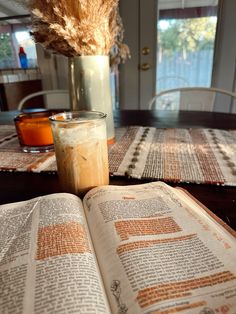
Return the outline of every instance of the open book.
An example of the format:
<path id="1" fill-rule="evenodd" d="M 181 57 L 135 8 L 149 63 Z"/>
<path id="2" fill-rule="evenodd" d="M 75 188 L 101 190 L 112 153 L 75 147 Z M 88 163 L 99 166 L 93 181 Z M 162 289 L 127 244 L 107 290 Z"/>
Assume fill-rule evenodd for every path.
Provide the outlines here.
<path id="1" fill-rule="evenodd" d="M 75 195 L 63 193 L 49 195 L 22 202 L 0 206 L 0 313 L 33 313 L 37 314 L 48 313 L 114 313 L 118 314 L 129 313 L 156 313 L 160 314 L 177 313 L 236 313 L 236 245 L 235 232 L 184 191 L 159 182 L 155 182 L 133 186 L 106 186 L 92 189 L 85 197 L 83 202 Z"/>

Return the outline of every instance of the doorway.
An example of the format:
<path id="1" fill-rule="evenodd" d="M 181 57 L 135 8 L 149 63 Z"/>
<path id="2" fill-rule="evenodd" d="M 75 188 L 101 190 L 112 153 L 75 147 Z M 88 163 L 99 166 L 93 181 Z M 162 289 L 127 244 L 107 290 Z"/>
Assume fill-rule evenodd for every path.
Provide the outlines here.
<path id="1" fill-rule="evenodd" d="M 119 71 L 120 83 L 120 109 L 147 109 L 147 105 L 151 98 L 161 89 L 171 88 L 179 86 L 196 86 L 217 87 L 231 91 L 235 91 L 235 66 L 236 44 L 234 32 L 236 25 L 236 2 L 232 0 L 206 0 L 202 1 L 196 0 L 128 0 L 120 0 L 120 12 L 124 26 L 124 41 L 129 45 L 131 53 L 131 59 L 122 64 Z M 175 49 L 170 50 L 163 38 L 164 32 L 166 38 L 168 31 L 176 39 L 174 43 Z M 214 110 L 227 112 L 236 110 L 229 104 L 219 104 Z M 186 42 L 185 46 L 180 42 L 179 33 Z M 201 29 L 205 31 L 205 35 L 201 36 Z M 165 77 L 171 77 L 170 83 L 164 81 L 169 79 Z M 188 24 L 188 29 L 181 29 Z M 161 39 L 163 47 L 159 44 Z"/>

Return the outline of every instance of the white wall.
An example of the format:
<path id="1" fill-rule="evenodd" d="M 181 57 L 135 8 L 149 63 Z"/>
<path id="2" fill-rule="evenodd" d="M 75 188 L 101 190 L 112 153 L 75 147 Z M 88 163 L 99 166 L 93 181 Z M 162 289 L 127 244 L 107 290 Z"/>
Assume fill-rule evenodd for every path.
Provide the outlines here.
<path id="1" fill-rule="evenodd" d="M 120 109 L 147 109 L 148 103 L 155 93 L 156 60 L 156 35 L 157 31 L 156 26 L 157 4 L 157 0 L 120 0 L 120 15 L 121 15 L 124 27 L 124 42 L 130 47 L 131 59 L 126 61 L 125 63 L 119 67 L 120 71 Z M 144 47 L 149 48 L 149 54 L 143 54 L 142 52 Z M 142 70 L 142 65 L 146 65 L 150 68 L 146 70 Z"/>
<path id="2" fill-rule="evenodd" d="M 67 58 L 63 56 L 53 54 L 43 49 L 41 45 L 37 44 L 36 46 L 37 50 L 38 64 L 41 72 L 42 78 L 42 82 L 43 90 L 57 90 L 64 89 L 62 90 L 68 89 L 68 67 Z M 54 108 L 58 107 L 61 108 L 69 108 L 69 99 L 67 95 L 55 94 L 45 97 L 45 102 L 49 108 Z"/>
<path id="3" fill-rule="evenodd" d="M 125 63 L 120 65 L 119 68 L 120 74 L 119 72 L 120 88 L 119 95 L 120 109 L 137 109 L 139 102 L 139 95 L 137 91 L 139 90 L 139 73 L 138 69 L 139 59 L 139 31 L 138 33 L 139 25 L 139 6 L 136 4 L 140 1 L 134 0 L 120 0 L 120 14 L 122 18 L 124 29 L 124 41 L 129 47 L 131 55 L 131 59 L 128 59 Z"/>
<path id="4" fill-rule="evenodd" d="M 54 62 L 52 54 L 44 50 L 42 46 L 40 44 L 36 44 L 37 57 L 38 63 L 42 76 L 42 85 L 44 90 L 51 89 L 57 89 L 57 79 L 56 75 Z"/>
<path id="5" fill-rule="evenodd" d="M 231 91 L 236 91 L 236 86 L 235 82 L 236 72 L 235 64 L 236 58 L 236 36 L 235 32 L 236 28 L 236 0 L 222 0 L 220 6 L 221 4 L 218 26 L 218 30 L 217 34 L 215 55 L 214 62 L 214 68 L 212 80 L 212 86 Z M 231 102 L 226 103 L 222 104 L 221 98 L 220 97 L 215 105 L 214 111 L 221 112 L 230 112 Z M 233 112 L 236 112 L 236 103 L 233 107 Z"/>

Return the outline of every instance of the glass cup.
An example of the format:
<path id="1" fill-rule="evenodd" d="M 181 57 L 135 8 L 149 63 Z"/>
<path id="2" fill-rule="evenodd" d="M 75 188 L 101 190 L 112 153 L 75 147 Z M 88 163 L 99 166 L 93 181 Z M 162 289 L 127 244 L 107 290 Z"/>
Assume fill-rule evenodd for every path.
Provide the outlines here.
<path id="1" fill-rule="evenodd" d="M 106 125 L 105 121 L 106 115 L 103 113 L 95 111 L 79 111 L 75 112 L 66 112 L 54 115 L 49 118 L 51 122 L 58 173 L 61 186 L 64 191 L 76 194 L 82 196 L 90 189 L 97 186 L 109 184 L 108 154 L 106 128 Z"/>
<path id="2" fill-rule="evenodd" d="M 14 120 L 19 142 L 22 150 L 25 152 L 35 153 L 44 152 L 48 152 L 54 149 L 52 132 L 50 123 L 49 118 L 54 112 L 47 110 L 49 111 L 42 111 L 34 112 L 22 113 L 15 117 Z"/>

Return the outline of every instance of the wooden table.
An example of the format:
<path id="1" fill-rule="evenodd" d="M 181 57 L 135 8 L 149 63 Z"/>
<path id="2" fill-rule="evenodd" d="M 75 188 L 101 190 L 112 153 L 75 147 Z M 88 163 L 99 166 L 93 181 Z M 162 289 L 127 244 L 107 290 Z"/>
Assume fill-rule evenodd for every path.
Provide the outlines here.
<path id="1" fill-rule="evenodd" d="M 154 112 L 150 111 L 135 111 L 118 111 L 114 112 L 115 127 L 121 126 L 134 125 L 153 126 L 159 128 L 197 128 L 203 128 L 236 129 L 236 115 L 210 112 L 193 112 L 183 111 L 179 112 L 163 111 Z M 0 172 L 0 204 L 29 199 L 37 196 L 60 192 L 57 174 L 38 173 L 20 173 Z M 172 186 L 180 186 L 184 188 L 227 223 L 236 231 L 236 187 L 232 187 L 197 184 L 174 184 L 173 182 Z M 137 180 L 120 177 L 112 177 L 109 184 L 124 185 L 135 184 L 145 182 Z M 0 124 L 9 124 L 17 112 L 0 112 Z"/>

